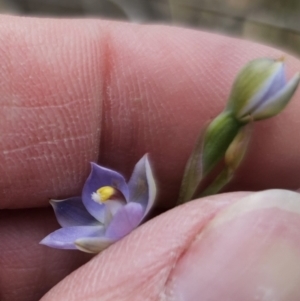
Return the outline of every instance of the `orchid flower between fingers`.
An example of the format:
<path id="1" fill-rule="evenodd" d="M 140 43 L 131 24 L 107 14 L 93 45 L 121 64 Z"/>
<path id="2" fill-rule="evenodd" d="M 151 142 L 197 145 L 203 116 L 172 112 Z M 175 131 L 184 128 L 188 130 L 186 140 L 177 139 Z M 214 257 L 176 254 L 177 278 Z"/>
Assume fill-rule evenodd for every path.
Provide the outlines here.
<path id="1" fill-rule="evenodd" d="M 100 166 L 94 163 L 91 164 L 92 170 L 83 188 L 82 197 L 75 197 L 59 201 L 55 200 L 50 201 L 58 221 L 62 228 L 53 232 L 43 239 L 40 243 L 50 247 L 62 249 L 77 249 L 91 253 L 98 253 L 125 236 L 134 230 L 145 218 L 153 206 L 156 196 L 156 187 L 151 168 L 146 154 L 136 165 L 130 180 L 127 184 L 122 175 L 112 170 Z"/>

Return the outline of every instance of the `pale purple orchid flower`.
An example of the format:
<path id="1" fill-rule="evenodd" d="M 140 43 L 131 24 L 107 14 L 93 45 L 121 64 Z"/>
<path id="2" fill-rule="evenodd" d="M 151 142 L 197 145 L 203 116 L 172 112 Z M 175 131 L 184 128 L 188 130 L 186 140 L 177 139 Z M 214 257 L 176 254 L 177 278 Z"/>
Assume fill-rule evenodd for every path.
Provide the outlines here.
<path id="1" fill-rule="evenodd" d="M 91 253 L 98 253 L 125 236 L 134 230 L 145 218 L 153 206 L 156 195 L 156 187 L 152 171 L 146 154 L 136 165 L 132 175 L 128 183 L 126 183 L 124 177 L 120 174 L 114 171 L 100 166 L 94 163 L 91 163 L 92 170 L 83 188 L 82 197 L 75 197 L 59 201 L 55 200 L 51 200 L 50 202 L 54 210 L 58 221 L 62 228 L 48 235 L 40 243 L 54 248 L 65 249 L 77 249 Z"/>

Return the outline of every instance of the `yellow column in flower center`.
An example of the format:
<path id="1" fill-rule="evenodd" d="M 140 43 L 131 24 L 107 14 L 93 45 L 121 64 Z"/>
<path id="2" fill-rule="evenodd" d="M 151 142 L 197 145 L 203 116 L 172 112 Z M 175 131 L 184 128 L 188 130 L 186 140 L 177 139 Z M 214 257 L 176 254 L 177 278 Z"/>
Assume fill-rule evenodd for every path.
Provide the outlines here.
<path id="1" fill-rule="evenodd" d="M 104 203 L 112 198 L 112 196 L 116 195 L 117 191 L 116 189 L 110 186 L 104 186 L 100 188 L 95 192 L 91 194 L 93 195 L 91 196 L 94 201 L 98 203 Z"/>

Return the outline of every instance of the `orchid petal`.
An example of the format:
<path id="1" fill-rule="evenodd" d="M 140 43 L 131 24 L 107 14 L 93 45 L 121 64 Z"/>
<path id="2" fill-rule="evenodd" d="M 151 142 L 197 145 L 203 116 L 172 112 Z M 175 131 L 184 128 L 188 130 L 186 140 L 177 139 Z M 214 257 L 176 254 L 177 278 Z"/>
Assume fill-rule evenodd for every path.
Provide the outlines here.
<path id="1" fill-rule="evenodd" d="M 104 186 L 111 186 L 116 188 L 121 191 L 127 201 L 128 199 L 128 188 L 124 178 L 122 175 L 112 170 L 99 166 L 92 162 L 92 170 L 83 188 L 82 197 L 82 201 L 89 213 L 102 223 L 104 223 L 104 218 L 105 212 L 104 214 L 105 205 L 94 202 L 91 197 L 92 193 L 96 191 L 100 188 Z"/>
<path id="2" fill-rule="evenodd" d="M 145 208 L 144 213 L 144 217 L 149 212 L 153 205 L 156 194 L 156 188 L 151 168 L 147 155 L 145 155 L 136 165 L 133 172 L 128 184 L 129 190 L 129 196 L 130 202 L 135 202 L 141 204 Z"/>
<path id="3" fill-rule="evenodd" d="M 147 155 L 145 164 L 146 170 L 146 174 L 148 185 L 149 196 L 148 197 L 148 203 L 146 209 L 144 213 L 144 218 L 153 207 L 156 197 L 156 187 L 152 171 Z"/>
<path id="4" fill-rule="evenodd" d="M 73 227 L 69 227 L 61 228 L 53 232 L 43 239 L 40 243 L 41 244 L 51 247 L 61 249 L 76 249 L 74 242 L 80 238 L 91 237 L 98 237 L 103 236 L 104 232 L 104 226 L 75 226 Z"/>
<path id="5" fill-rule="evenodd" d="M 267 100 L 274 95 L 286 85 L 286 81 L 285 70 L 285 65 L 282 61 L 277 71 L 275 74 L 275 75 L 272 80 L 272 82 L 268 89 L 266 93 L 263 97 L 261 101 L 261 103 L 262 103 Z"/>
<path id="6" fill-rule="evenodd" d="M 296 90 L 299 84 L 300 80 L 300 75 L 298 72 L 285 86 L 261 105 L 252 113 L 253 118 L 256 120 L 264 119 L 270 117 L 271 117 L 281 112 L 291 99 L 292 96 Z"/>
<path id="7" fill-rule="evenodd" d="M 128 234 L 139 225 L 144 215 L 144 209 L 142 205 L 134 202 L 130 202 L 117 212 L 113 218 L 106 231 L 105 236 L 111 239 L 116 240 L 120 239 Z"/>
<path id="8" fill-rule="evenodd" d="M 115 242 L 115 240 L 110 239 L 106 237 L 94 237 L 90 238 L 81 238 L 76 240 L 75 243 L 76 247 L 80 250 L 89 253 L 98 253 L 109 247 L 109 246 Z"/>
<path id="9" fill-rule="evenodd" d="M 99 225 L 99 221 L 92 217 L 86 209 L 82 202 L 81 197 L 74 197 L 69 199 L 61 200 L 51 200 L 50 203 L 54 210 L 57 219 L 59 223 L 62 227 L 81 226 L 85 225 L 86 226 Z"/>
<path id="10" fill-rule="evenodd" d="M 123 206 L 127 205 L 125 204 L 127 203 L 116 200 L 110 200 L 105 202 L 104 226 L 107 227 L 108 225 L 111 221 L 113 217 L 119 209 L 120 210 Z"/>

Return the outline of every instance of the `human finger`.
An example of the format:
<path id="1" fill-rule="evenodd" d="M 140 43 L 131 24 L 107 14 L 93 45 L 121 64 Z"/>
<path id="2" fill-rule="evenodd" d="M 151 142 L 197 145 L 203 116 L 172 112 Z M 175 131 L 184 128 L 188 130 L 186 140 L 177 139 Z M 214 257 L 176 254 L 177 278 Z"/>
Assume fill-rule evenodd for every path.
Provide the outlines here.
<path id="1" fill-rule="evenodd" d="M 300 250 L 300 239 L 296 230 L 300 225 L 300 197 L 298 193 L 281 190 L 270 190 L 241 197 L 232 202 L 231 196 L 226 194 L 196 201 L 174 209 L 149 222 L 93 259 L 88 263 L 67 277 L 42 298 L 42 301 L 53 300 L 75 301 L 80 300 L 94 301 L 100 298 L 104 301 L 117 300 L 123 301 L 132 300 L 137 301 L 141 300 L 192 301 L 201 299 L 214 301 L 262 300 L 272 299 L 280 301 L 295 301 L 300 299 L 300 268 L 299 264 Z"/>
<path id="2" fill-rule="evenodd" d="M 114 168 L 128 177 L 134 165 L 144 153 L 149 152 L 159 187 L 158 203 L 162 207 L 172 207 L 177 196 L 184 167 L 201 127 L 223 109 L 236 73 L 249 60 L 260 56 L 279 57 L 283 52 L 249 42 L 197 31 L 163 26 L 138 25 L 91 20 L 78 20 L 36 19 L 1 16 L 0 29 L 1 44 L 6 46 L 0 49 L 1 69 L 0 138 L 1 153 L 0 208 L 15 208 L 45 206 L 50 198 L 62 198 L 80 194 L 82 186 L 89 172 L 89 161 L 97 161 L 107 167 Z M 297 175 L 300 168 L 300 158 L 298 154 L 300 140 L 295 138 L 300 105 L 298 92 L 288 109 L 280 117 L 257 124 L 250 151 L 236 183 L 230 190 L 262 189 L 270 187 L 294 188 L 298 187 Z M 300 61 L 287 55 L 286 60 L 290 74 L 300 69 Z"/>
<path id="3" fill-rule="evenodd" d="M 46 292 L 70 273 L 77 268 L 88 261 L 92 256 L 88 254 L 77 251 L 64 251 L 47 248 L 38 244 L 41 239 L 53 230 L 59 228 L 51 209 L 23 209 L 21 210 L 4 210 L 0 211 L 0 301 L 28 301 L 39 300 Z"/>

